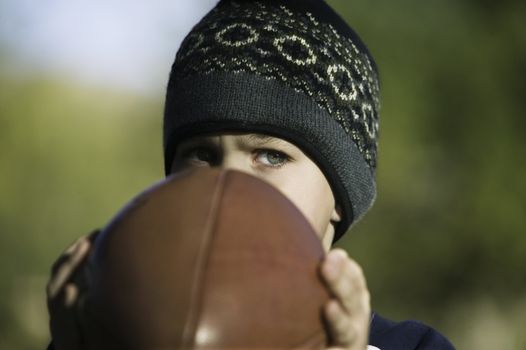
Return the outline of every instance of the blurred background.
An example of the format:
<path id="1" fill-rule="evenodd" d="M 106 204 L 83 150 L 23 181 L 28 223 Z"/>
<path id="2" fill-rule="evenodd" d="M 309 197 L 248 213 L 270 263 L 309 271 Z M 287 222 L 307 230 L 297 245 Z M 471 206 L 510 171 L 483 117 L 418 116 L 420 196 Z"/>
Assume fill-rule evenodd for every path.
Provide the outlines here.
<path id="1" fill-rule="evenodd" d="M 340 243 L 363 265 L 372 295 L 373 309 L 394 320 L 418 319 L 439 329 L 460 349 L 526 349 L 526 182 L 525 139 L 526 125 L 526 1 L 455 0 L 427 1 L 407 0 L 331 0 L 331 4 L 357 30 L 375 56 L 381 72 L 383 101 L 378 179 L 379 194 L 374 208 Z M 170 66 L 182 38 L 213 4 L 213 0 L 153 0 L 149 2 L 85 0 L 0 0 L 0 349 L 44 349 L 49 340 L 48 319 L 45 303 L 45 286 L 52 263 L 66 247 L 79 236 L 105 224 L 124 203 L 153 182 L 163 178 L 161 126 L 164 93 Z"/>

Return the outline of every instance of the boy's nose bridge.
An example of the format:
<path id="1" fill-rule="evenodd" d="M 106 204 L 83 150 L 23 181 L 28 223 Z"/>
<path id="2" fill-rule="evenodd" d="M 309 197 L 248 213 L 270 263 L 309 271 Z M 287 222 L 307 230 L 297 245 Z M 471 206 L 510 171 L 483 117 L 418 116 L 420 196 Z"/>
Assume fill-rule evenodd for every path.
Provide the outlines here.
<path id="1" fill-rule="evenodd" d="M 220 165 L 221 168 L 227 170 L 236 170 L 247 173 L 251 174 L 250 158 L 246 155 L 242 154 L 242 152 L 233 152 L 229 154 L 225 154 Z"/>

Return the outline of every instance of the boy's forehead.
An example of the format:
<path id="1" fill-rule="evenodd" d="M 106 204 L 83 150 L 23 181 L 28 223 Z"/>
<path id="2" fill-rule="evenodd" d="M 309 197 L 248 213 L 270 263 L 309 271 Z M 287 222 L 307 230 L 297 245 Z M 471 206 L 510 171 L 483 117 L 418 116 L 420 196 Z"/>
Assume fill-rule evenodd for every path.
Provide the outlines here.
<path id="1" fill-rule="evenodd" d="M 219 143 L 221 137 L 227 136 L 233 138 L 242 143 L 253 144 L 268 144 L 283 145 L 294 146 L 293 144 L 281 138 L 264 134 L 256 133 L 243 133 L 226 132 L 222 133 L 218 133 L 206 135 L 198 135 L 192 136 L 182 141 L 183 143 L 188 142 L 203 140 L 210 142 Z"/>

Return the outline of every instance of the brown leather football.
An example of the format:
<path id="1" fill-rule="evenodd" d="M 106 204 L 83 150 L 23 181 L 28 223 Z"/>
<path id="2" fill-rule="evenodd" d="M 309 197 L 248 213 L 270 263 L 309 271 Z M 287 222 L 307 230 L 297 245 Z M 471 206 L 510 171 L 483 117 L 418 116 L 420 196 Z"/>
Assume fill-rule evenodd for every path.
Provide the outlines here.
<path id="1" fill-rule="evenodd" d="M 321 315 L 322 309 L 329 297 L 318 275 L 318 266 L 324 254 L 321 244 L 307 220 L 293 204 L 274 187 L 254 177 L 237 171 L 202 168 L 172 176 L 143 192 L 122 209 L 97 238 L 87 264 L 88 285 L 77 312 L 83 340 L 89 350 L 112 349 L 220 349 L 243 348 L 274 349 L 323 349 L 327 342 Z"/>

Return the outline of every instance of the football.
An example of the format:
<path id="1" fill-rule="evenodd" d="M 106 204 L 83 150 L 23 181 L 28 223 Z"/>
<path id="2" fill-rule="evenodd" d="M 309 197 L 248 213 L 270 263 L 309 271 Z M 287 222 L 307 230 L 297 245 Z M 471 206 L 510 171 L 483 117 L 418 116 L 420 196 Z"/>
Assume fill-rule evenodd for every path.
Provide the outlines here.
<path id="1" fill-rule="evenodd" d="M 173 175 L 154 185 L 130 201 L 103 229 L 96 239 L 85 268 L 87 284 L 77 311 L 79 327 L 85 347 L 90 350 L 111 349 L 220 349 L 243 348 L 272 349 L 324 349 L 327 344 L 321 309 L 330 298 L 319 276 L 318 268 L 324 254 L 321 244 L 309 222 L 293 204 L 273 186 L 255 177 L 233 170 L 198 168 Z"/>

